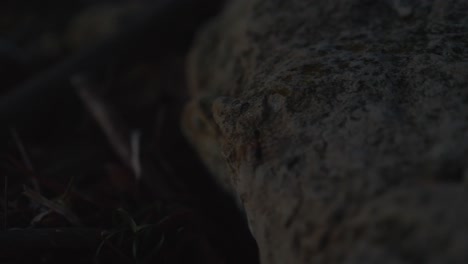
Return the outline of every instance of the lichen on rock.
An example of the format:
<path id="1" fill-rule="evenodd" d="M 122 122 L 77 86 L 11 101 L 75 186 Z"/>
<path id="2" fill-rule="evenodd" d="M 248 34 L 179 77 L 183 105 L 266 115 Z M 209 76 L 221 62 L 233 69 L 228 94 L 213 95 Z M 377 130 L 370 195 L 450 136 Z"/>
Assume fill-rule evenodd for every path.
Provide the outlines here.
<path id="1" fill-rule="evenodd" d="M 184 131 L 216 178 L 237 200 L 246 213 L 253 233 L 259 245 L 262 263 L 442 263 L 468 263 L 468 172 L 467 168 L 468 146 L 468 2 L 463 0 L 435 0 L 413 1 L 383 0 L 371 1 L 349 0 L 241 0 L 231 2 L 226 11 L 202 31 L 192 51 L 188 66 L 189 82 L 193 98 L 184 115 Z"/>

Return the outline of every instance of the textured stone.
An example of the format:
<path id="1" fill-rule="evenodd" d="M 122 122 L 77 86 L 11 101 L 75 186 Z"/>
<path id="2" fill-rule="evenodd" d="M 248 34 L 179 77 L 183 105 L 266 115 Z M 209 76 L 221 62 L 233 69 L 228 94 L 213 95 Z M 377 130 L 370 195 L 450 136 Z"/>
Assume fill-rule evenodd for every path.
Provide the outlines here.
<path id="1" fill-rule="evenodd" d="M 187 107 L 183 119 L 185 133 L 222 186 L 236 197 L 248 218 L 251 230 L 259 245 L 262 263 L 468 263 L 468 0 L 288 0 L 234 0 L 223 14 L 204 29 L 191 53 L 188 67 L 189 81 L 193 99 Z"/>

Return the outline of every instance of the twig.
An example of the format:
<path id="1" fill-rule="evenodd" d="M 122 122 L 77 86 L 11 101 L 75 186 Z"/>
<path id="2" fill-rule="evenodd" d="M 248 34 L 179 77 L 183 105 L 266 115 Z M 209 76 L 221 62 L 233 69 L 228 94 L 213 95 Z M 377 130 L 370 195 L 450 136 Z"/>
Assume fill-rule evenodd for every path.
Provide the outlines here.
<path id="1" fill-rule="evenodd" d="M 11 128 L 10 130 L 13 138 L 19 150 L 24 163 L 29 171 L 33 172 L 34 170 L 32 163 L 20 138 L 18 134 L 14 128 Z"/>
<path id="2" fill-rule="evenodd" d="M 127 129 L 123 128 L 123 123 L 119 124 L 119 129 L 117 126 L 116 117 L 110 110 L 103 101 L 91 92 L 91 86 L 83 76 L 77 75 L 71 79 L 72 84 L 76 87 L 77 93 L 87 109 L 98 124 L 108 140 L 110 145 L 121 161 L 124 164 L 130 168 L 132 168 L 132 152 L 129 140 L 125 140 L 128 136 Z"/>
<path id="3" fill-rule="evenodd" d="M 139 131 L 134 131 L 131 135 L 122 122 L 114 122 L 118 118 L 112 115 L 108 108 L 98 97 L 91 93 L 91 85 L 87 83 L 84 77 L 78 75 L 71 79 L 71 80 L 84 104 L 101 128 L 114 151 L 123 164 L 132 170 L 137 180 L 144 180 L 147 185 L 149 180 L 155 193 L 157 193 L 159 199 L 163 200 L 173 198 L 174 194 L 170 191 L 171 189 L 165 181 L 159 177 L 142 177 L 142 174 L 147 173 L 148 175 L 155 174 L 154 168 L 141 160 L 140 154 Z"/>
<path id="4" fill-rule="evenodd" d="M 40 194 L 30 189 L 25 186 L 25 189 L 23 193 L 25 195 L 32 200 L 43 206 L 44 206 L 57 213 L 63 216 L 71 223 L 77 226 L 81 226 L 81 223 L 78 217 L 70 210 L 64 206 L 56 202 L 50 200 L 44 197 Z"/>
<path id="5" fill-rule="evenodd" d="M 13 138 L 21 155 L 23 162 L 25 165 L 31 176 L 33 185 L 35 190 L 39 192 L 40 192 L 40 186 L 37 178 L 34 172 L 34 168 L 31 159 L 30 159 L 25 147 L 17 132 L 14 128 L 11 128 L 10 131 Z"/>
<path id="6" fill-rule="evenodd" d="M 77 75 L 71 79 L 72 84 L 76 87 L 78 94 L 88 110 L 94 118 L 108 139 L 111 146 L 121 160 L 123 164 L 131 168 L 137 180 L 140 179 L 142 171 L 140 157 L 140 132 L 136 129 L 131 133 L 127 133 L 128 129 L 124 128 L 124 126 L 121 122 L 119 127 L 117 125 L 116 118 L 104 102 L 100 100 L 97 96 L 91 93 L 90 85 L 86 81 L 84 77 Z"/>
<path id="7" fill-rule="evenodd" d="M 131 165 L 137 180 L 140 180 L 141 176 L 142 168 L 141 169 L 140 150 L 140 132 L 138 130 L 131 132 L 131 140 L 130 138 L 131 144 Z"/>
<path id="8" fill-rule="evenodd" d="M 6 230 L 8 226 L 8 176 L 5 176 L 4 179 L 4 214 L 4 229 Z"/>

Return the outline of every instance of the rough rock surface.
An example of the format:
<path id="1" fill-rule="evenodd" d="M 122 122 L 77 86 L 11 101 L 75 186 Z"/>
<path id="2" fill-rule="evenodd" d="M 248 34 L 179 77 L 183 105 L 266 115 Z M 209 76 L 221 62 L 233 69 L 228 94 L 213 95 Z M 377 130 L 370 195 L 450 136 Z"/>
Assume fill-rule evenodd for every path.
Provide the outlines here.
<path id="1" fill-rule="evenodd" d="M 191 54 L 189 65 L 189 82 L 194 98 L 185 111 L 183 123 L 186 134 L 220 183 L 235 196 L 246 213 L 252 231 L 258 242 L 262 263 L 468 263 L 468 0 L 239 0 L 233 2 L 222 15 L 202 32 Z"/>

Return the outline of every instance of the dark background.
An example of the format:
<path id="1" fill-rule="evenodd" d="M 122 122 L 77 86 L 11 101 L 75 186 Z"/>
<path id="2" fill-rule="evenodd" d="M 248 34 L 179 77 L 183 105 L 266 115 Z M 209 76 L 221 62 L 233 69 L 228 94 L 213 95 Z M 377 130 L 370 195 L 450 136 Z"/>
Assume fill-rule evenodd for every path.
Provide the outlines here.
<path id="1" fill-rule="evenodd" d="M 179 127 L 180 113 L 187 98 L 184 68 L 186 54 L 199 27 L 220 10 L 222 1 L 195 1 L 183 0 L 161 1 L 50 1 L 1 1 L 0 6 L 0 159 L 1 204 L 0 261 L 12 263 L 60 263 L 65 261 L 71 263 L 109 262 L 118 263 L 258 263 L 256 245 L 247 228 L 244 217 L 238 210 L 230 197 L 216 186 L 181 134 Z M 131 134 L 139 133 L 141 178 L 137 179 L 129 161 L 120 155 L 106 128 L 116 134 L 123 145 L 130 145 Z M 80 87 L 86 89 L 97 106 L 103 108 L 107 114 L 104 122 L 89 110 L 90 100 L 78 97 Z M 69 219 L 75 215 L 80 221 L 79 225 Z M 138 233 L 132 227 L 132 221 L 141 228 Z M 73 85 L 78 76 L 84 81 Z"/>

